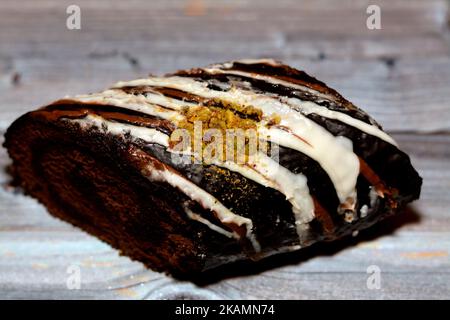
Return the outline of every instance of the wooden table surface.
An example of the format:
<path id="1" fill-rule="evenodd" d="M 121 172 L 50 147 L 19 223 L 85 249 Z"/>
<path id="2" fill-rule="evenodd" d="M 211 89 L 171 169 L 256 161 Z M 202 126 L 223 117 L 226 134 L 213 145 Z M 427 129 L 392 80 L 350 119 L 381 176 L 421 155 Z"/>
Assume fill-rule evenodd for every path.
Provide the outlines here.
<path id="1" fill-rule="evenodd" d="M 272 258 L 256 266 L 234 267 L 210 283 L 199 286 L 147 270 L 139 263 L 131 261 L 95 238 L 52 217 L 35 200 L 7 188 L 8 175 L 1 169 L 0 214 L 0 298 L 85 298 L 92 299 L 255 298 L 289 299 L 334 298 L 341 299 L 450 298 L 450 60 L 449 3 L 444 0 L 354 1 L 310 0 L 245 1 L 207 0 L 169 1 L 165 0 L 97 1 L 32 1 L 0 0 L 0 139 L 9 124 L 22 113 L 66 95 L 91 92 L 102 89 L 117 81 L 144 76 L 148 73 L 160 73 L 239 58 L 274 57 L 315 75 L 374 116 L 411 156 L 424 181 L 421 199 L 410 206 L 405 212 L 351 238 L 333 243 L 317 245 L 298 253 Z M 81 7 L 81 30 L 66 29 L 66 7 L 74 3 Z M 366 7 L 373 2 L 381 7 L 381 30 L 368 30 Z M 69 290 L 66 283 L 72 266 L 80 267 L 81 289 Z M 380 289 L 368 289 L 368 266 L 380 268 Z M 6 166 L 9 161 L 4 149 L 0 147 L 0 167 Z"/>

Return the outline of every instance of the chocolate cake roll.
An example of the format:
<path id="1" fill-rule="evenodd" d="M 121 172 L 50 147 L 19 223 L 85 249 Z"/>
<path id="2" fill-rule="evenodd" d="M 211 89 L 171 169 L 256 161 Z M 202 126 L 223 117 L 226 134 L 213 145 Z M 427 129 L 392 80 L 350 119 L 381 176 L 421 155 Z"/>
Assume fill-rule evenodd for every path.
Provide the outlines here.
<path id="1" fill-rule="evenodd" d="M 242 60 L 182 71 L 160 77 L 155 76 L 117 84 L 103 92 L 66 98 L 21 116 L 7 130 L 4 143 L 13 161 L 11 170 L 15 183 L 46 206 L 51 214 L 85 230 L 150 268 L 178 275 L 193 275 L 236 260 L 256 260 L 278 253 L 300 249 L 316 242 L 333 240 L 370 226 L 381 219 L 399 211 L 409 202 L 419 197 L 422 180 L 406 155 L 376 121 L 332 89 L 305 73 L 273 60 Z"/>

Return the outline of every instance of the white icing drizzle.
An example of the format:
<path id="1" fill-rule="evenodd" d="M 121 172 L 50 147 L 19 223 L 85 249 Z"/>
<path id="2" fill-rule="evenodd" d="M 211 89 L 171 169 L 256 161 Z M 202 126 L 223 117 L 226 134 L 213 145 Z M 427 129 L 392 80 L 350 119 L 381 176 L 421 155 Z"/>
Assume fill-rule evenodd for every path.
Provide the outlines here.
<path id="1" fill-rule="evenodd" d="M 271 136 L 269 140 L 304 153 L 319 163 L 331 178 L 341 203 L 345 203 L 349 198 L 355 200 L 356 196 L 355 190 L 357 178 L 359 174 L 359 162 L 358 157 L 341 143 L 342 138 L 338 139 L 322 127 L 285 104 L 272 97 L 252 93 L 234 88 L 228 92 L 224 92 L 209 90 L 206 83 L 196 81 L 190 78 L 176 77 L 167 77 L 165 78 L 149 78 L 117 83 L 115 87 L 147 85 L 152 86 L 163 86 L 189 92 L 207 98 L 217 98 L 245 105 L 251 105 L 262 110 L 265 116 L 270 117 L 276 115 L 281 117 L 280 125 L 289 129 L 291 133 L 276 129 L 266 129 L 262 122 L 259 129 L 263 133 L 267 130 L 266 136 Z M 299 136 L 308 142 L 302 141 Z"/>
<path id="2" fill-rule="evenodd" d="M 368 213 L 368 209 L 369 209 L 367 205 L 365 204 L 361 207 L 360 212 L 360 216 L 361 218 L 365 218 L 366 217 Z"/>
<path id="3" fill-rule="evenodd" d="M 372 209 L 375 205 L 379 195 L 375 187 L 371 186 L 370 189 L 369 194 L 370 206 Z"/>
<path id="4" fill-rule="evenodd" d="M 183 207 L 187 215 L 190 219 L 195 220 L 207 226 L 212 230 L 217 232 L 230 238 L 234 238 L 239 240 L 239 235 L 235 232 L 230 232 L 212 223 L 208 220 L 204 218 L 200 215 L 196 213 L 195 213 L 187 207 Z"/>
<path id="5" fill-rule="evenodd" d="M 178 189 L 192 199 L 200 203 L 203 207 L 216 213 L 218 219 L 224 224 L 231 223 L 240 226 L 245 225 L 247 234 L 246 235 L 252 244 L 255 251 L 259 252 L 261 248 L 252 231 L 253 227 L 252 220 L 235 214 L 228 209 L 213 196 L 185 178 L 176 173 L 169 170 L 160 170 L 149 163 L 143 173 L 149 180 L 156 181 L 163 181 Z M 91 127 L 93 126 L 115 135 L 124 135 L 129 133 L 135 138 L 139 138 L 151 143 L 158 143 L 167 147 L 169 137 L 155 129 L 138 127 L 131 125 L 109 121 L 95 115 L 88 115 L 81 119 L 65 119 L 65 121 L 76 123 L 83 127 Z M 217 230 L 211 228 L 210 223 L 206 225 L 217 232 Z M 206 219 L 200 220 L 196 219 L 200 222 L 205 222 Z"/>
<path id="6" fill-rule="evenodd" d="M 252 220 L 235 214 L 226 207 L 210 194 L 185 178 L 169 170 L 161 170 L 155 167 L 149 163 L 143 173 L 150 181 L 163 181 L 180 190 L 190 198 L 198 202 L 205 208 L 210 210 L 215 213 L 220 221 L 225 224 L 234 224 L 240 226 L 245 225 L 246 231 L 246 236 L 250 241 L 255 251 L 260 252 L 261 248 L 253 232 L 253 224 Z"/>
<path id="7" fill-rule="evenodd" d="M 314 218 L 314 205 L 307 183 L 307 178 L 301 174 L 295 174 L 282 166 L 265 154 L 258 152 L 257 154 L 252 156 L 249 165 L 276 184 L 275 188 L 284 194 L 286 198 L 292 205 L 292 209 L 295 215 L 295 222 L 297 226 L 311 222 Z M 302 233 L 298 230 L 299 235 Z"/>
<path id="8" fill-rule="evenodd" d="M 318 132 L 313 132 L 313 128 L 300 126 L 301 129 L 305 128 L 305 132 L 302 136 L 307 142 L 321 140 L 323 147 L 316 147 L 318 144 L 305 142 L 295 137 L 289 132 L 275 128 L 268 128 L 261 127 L 260 129 L 265 135 L 270 136 L 271 141 L 289 148 L 302 152 L 318 162 L 327 173 L 334 185 L 339 199 L 341 203 L 347 202 L 349 198 L 356 199 L 356 183 L 359 172 L 359 161 L 355 154 L 348 149 L 342 144 L 335 141 L 335 137 L 329 134 L 326 130 L 321 127 L 315 128 Z M 298 135 L 299 130 L 294 130 Z M 311 135 L 316 135 L 316 139 Z M 325 132 L 320 132 L 322 130 Z"/>
<path id="9" fill-rule="evenodd" d="M 146 95 L 140 94 L 136 96 L 142 98 L 143 98 L 148 102 L 159 105 L 163 106 L 179 111 L 187 107 L 193 107 L 198 106 L 198 104 L 184 101 L 181 101 L 177 99 L 171 98 L 166 96 L 161 93 L 149 91 L 144 94 Z M 120 90 L 116 90 L 121 92 L 123 92 Z M 125 93 L 127 96 L 129 95 Z"/>
<path id="10" fill-rule="evenodd" d="M 295 174 L 290 171 L 268 156 L 260 152 L 249 157 L 248 163 L 244 164 L 240 164 L 230 161 L 214 161 L 211 163 L 238 173 L 247 178 L 267 187 L 270 187 L 281 192 L 291 204 L 296 220 L 296 225 L 308 223 L 314 219 L 314 205 L 307 183 L 307 178 L 301 174 Z M 300 229 L 298 234 L 301 235 Z"/>
<path id="11" fill-rule="evenodd" d="M 383 131 L 376 126 L 354 118 L 344 113 L 334 111 L 310 101 L 303 101 L 297 98 L 280 97 L 280 100 L 288 104 L 299 108 L 303 114 L 307 115 L 313 113 L 329 119 L 334 119 L 353 127 L 357 128 L 361 131 L 373 136 L 375 136 L 397 147 L 397 144 L 393 138 Z"/>
<path id="12" fill-rule="evenodd" d="M 98 93 L 87 95 L 80 95 L 69 98 L 70 100 L 88 104 L 90 103 L 94 104 L 111 105 L 140 112 L 172 121 L 178 121 L 183 119 L 178 110 L 170 110 L 172 106 L 168 103 L 160 105 L 164 106 L 162 107 L 151 102 L 144 95 L 134 95 L 128 94 L 120 90 L 115 90 L 108 90 Z"/>

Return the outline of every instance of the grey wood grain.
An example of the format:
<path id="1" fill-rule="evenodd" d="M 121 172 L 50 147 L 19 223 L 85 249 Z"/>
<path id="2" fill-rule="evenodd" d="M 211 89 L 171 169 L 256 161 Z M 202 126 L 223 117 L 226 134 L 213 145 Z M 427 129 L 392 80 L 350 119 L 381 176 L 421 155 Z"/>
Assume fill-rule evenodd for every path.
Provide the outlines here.
<path id="1" fill-rule="evenodd" d="M 52 217 L 34 200 L 7 187 L 8 175 L 0 171 L 0 212 L 0 298 L 97 299 L 251 298 L 300 299 L 323 298 L 353 299 L 432 298 L 450 298 L 450 50 L 448 23 L 448 1 L 440 0 L 424 1 L 416 0 L 376 1 L 382 11 L 382 30 L 368 30 L 365 25 L 367 1 L 304 1 L 290 0 L 268 1 L 149 1 L 140 0 L 121 2 L 76 0 L 82 11 L 82 30 L 67 30 L 65 8 L 74 1 L 18 1 L 1 0 L 0 8 L 0 143 L 8 125 L 22 113 L 68 94 L 85 93 L 103 89 L 118 80 L 125 79 L 243 57 L 272 57 L 280 59 L 318 77 L 374 116 L 395 138 L 412 159 L 424 179 L 421 199 L 409 207 L 407 211 L 351 238 L 327 244 L 317 245 L 297 253 L 269 259 L 255 266 L 231 267 L 223 277 L 203 285 L 181 282 L 146 269 L 139 263 L 131 261 L 95 238 Z M 381 289 L 372 291 L 367 288 L 367 267 L 377 265 L 381 271 Z M 67 288 L 68 266 L 79 266 L 81 273 L 81 289 L 72 291 Z M 5 167 L 9 161 L 5 150 L 0 148 L 0 167 Z"/>

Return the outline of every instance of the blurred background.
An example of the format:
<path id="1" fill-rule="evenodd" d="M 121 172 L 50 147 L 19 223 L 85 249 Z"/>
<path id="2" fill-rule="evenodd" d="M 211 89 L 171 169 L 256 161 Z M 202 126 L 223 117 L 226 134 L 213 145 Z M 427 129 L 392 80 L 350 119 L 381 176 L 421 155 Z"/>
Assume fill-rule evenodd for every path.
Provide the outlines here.
<path id="1" fill-rule="evenodd" d="M 0 212 L 0 297 L 68 298 L 171 298 L 175 297 L 286 298 L 449 298 L 450 293 L 450 191 L 450 33 L 449 2 L 445 0 L 312 0 L 308 1 L 288 0 L 166 0 L 94 1 L 80 0 L 62 1 L 0 0 L 0 143 L 8 125 L 21 114 L 63 96 L 99 91 L 118 81 L 240 58 L 275 58 L 317 77 L 377 119 L 411 157 L 424 179 L 423 197 L 400 218 L 394 218 L 353 240 L 293 260 L 291 265 L 263 268 L 258 275 L 237 276 L 200 288 L 188 283 L 182 283 L 144 269 L 142 265 L 130 261 L 97 240 L 51 217 L 34 200 L 12 192 L 7 186 L 8 175 L 1 171 Z M 366 285 L 367 268 L 376 264 L 384 274 L 381 290 L 369 290 Z M 81 290 L 66 289 L 67 269 L 72 264 L 80 266 L 83 278 Z M 80 10 L 79 29 L 73 25 L 74 11 L 67 11 L 71 4 Z M 0 164 L 3 168 L 9 161 L 5 149 L 0 149 Z M 367 9 L 379 7 L 379 29 L 374 22 L 376 12 Z"/>

